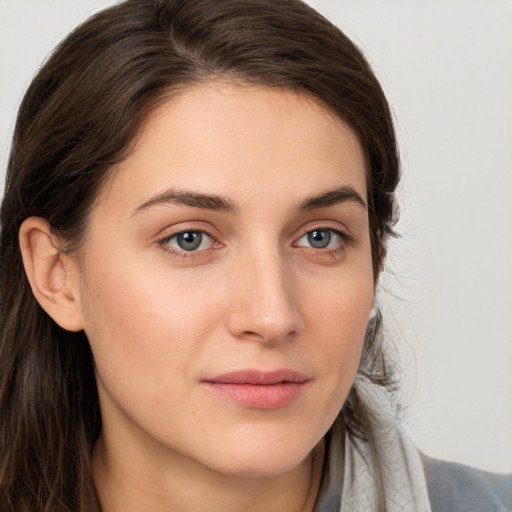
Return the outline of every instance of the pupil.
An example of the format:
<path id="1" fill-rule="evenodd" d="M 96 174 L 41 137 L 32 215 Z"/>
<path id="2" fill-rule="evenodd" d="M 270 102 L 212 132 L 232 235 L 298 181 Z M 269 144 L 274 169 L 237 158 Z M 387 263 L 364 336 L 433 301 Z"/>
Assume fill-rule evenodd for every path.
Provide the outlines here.
<path id="1" fill-rule="evenodd" d="M 314 230 L 308 234 L 308 241 L 312 247 L 317 248 L 326 248 L 329 244 L 331 239 L 331 235 L 329 231 L 323 230 Z"/>
<path id="2" fill-rule="evenodd" d="M 186 232 L 179 234 L 177 238 L 177 242 L 180 248 L 184 250 L 189 251 L 197 249 L 201 245 L 202 239 L 202 234 L 198 232 Z"/>

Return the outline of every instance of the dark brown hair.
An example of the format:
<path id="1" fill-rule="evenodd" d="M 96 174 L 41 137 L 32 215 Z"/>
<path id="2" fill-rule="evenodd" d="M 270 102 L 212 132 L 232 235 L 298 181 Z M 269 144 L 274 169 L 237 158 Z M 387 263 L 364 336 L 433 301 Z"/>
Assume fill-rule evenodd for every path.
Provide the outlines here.
<path id="1" fill-rule="evenodd" d="M 58 327 L 36 302 L 24 272 L 18 242 L 19 225 L 29 216 L 43 216 L 70 251 L 79 248 L 95 198 L 113 166 L 126 156 L 149 112 L 173 93 L 194 84 L 216 78 L 288 89 L 312 96 L 350 126 L 359 139 L 368 161 L 367 186 L 374 275 L 377 279 L 385 254 L 385 242 L 395 222 L 394 191 L 399 178 L 399 162 L 390 110 L 382 90 L 363 55 L 345 35 L 315 11 L 298 0 L 127 0 L 92 17 L 63 40 L 35 77 L 21 104 L 14 134 L 1 213 L 0 267 L 0 510 L 22 512 L 99 511 L 90 466 L 90 456 L 101 426 L 92 355 L 84 332 L 70 333 Z M 391 383 L 380 346 L 379 315 L 369 325 L 359 372 L 378 385 Z M 350 434 L 365 440 L 368 415 L 353 389 L 339 417 Z"/>

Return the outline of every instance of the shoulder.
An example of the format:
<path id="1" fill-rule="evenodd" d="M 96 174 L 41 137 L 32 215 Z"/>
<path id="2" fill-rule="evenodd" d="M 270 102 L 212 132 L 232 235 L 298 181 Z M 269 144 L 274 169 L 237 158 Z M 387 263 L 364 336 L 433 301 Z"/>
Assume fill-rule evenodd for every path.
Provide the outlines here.
<path id="1" fill-rule="evenodd" d="M 457 463 L 443 461 L 421 454 L 424 468 L 429 496 L 433 512 L 478 512 L 482 511 L 489 512 L 512 512 L 512 474 L 495 474 Z"/>

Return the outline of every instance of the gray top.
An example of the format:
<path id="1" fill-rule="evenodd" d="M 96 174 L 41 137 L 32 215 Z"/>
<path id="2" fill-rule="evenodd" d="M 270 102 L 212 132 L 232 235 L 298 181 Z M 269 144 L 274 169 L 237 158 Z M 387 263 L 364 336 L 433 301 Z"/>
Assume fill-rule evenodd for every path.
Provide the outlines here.
<path id="1" fill-rule="evenodd" d="M 460 464 L 438 460 L 420 453 L 421 461 L 425 475 L 426 484 L 432 512 L 512 512 L 512 474 L 493 474 Z M 335 436 L 326 439 L 327 446 L 321 487 L 314 512 L 340 512 L 342 499 L 343 477 L 345 470 L 344 450 L 343 446 L 344 442 L 342 436 Z M 342 512 L 350 512 L 345 506 Z"/>

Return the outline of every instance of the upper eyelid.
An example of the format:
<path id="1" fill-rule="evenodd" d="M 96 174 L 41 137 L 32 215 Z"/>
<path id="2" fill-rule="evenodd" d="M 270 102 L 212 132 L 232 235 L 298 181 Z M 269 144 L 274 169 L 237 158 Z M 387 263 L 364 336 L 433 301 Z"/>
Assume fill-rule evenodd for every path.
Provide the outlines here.
<path id="1" fill-rule="evenodd" d="M 300 240 L 310 233 L 314 231 L 329 231 L 337 235 L 345 242 L 351 242 L 353 239 L 353 237 L 347 233 L 339 229 L 327 227 L 318 227 L 316 228 L 309 229 L 303 232 L 303 234 L 295 238 L 293 244 L 297 243 Z"/>
<path id="2" fill-rule="evenodd" d="M 221 234 L 213 227 L 204 226 L 204 221 L 191 221 L 178 224 L 177 228 L 173 226 L 169 226 L 161 230 L 160 233 L 166 233 L 156 235 L 155 239 L 159 243 L 163 242 L 188 231 L 195 232 L 199 232 L 210 237 L 216 242 L 224 245 Z M 339 221 L 320 220 L 307 223 L 308 225 L 295 229 L 292 235 L 293 243 L 312 231 L 319 230 L 326 230 L 334 232 L 338 234 L 347 241 L 353 240 L 353 236 L 345 226 L 341 225 Z"/>
<path id="3" fill-rule="evenodd" d="M 207 235 L 214 239 L 214 235 L 210 232 L 204 229 L 190 228 L 184 228 L 186 229 L 181 229 L 160 237 L 161 240 L 168 239 L 170 239 L 184 233 L 191 232 L 195 232 Z"/>
<path id="4" fill-rule="evenodd" d="M 177 228 L 174 226 L 168 226 L 160 230 L 158 234 L 154 237 L 159 241 L 169 239 L 182 233 L 189 232 L 199 232 L 206 235 L 210 236 L 213 240 L 218 240 L 219 236 L 217 235 L 217 231 L 212 228 L 203 227 L 204 222 L 200 222 L 201 226 L 199 226 L 194 222 L 185 222 L 178 224 Z"/>
<path id="5" fill-rule="evenodd" d="M 322 230 L 331 231 L 337 233 L 345 239 L 348 240 L 352 240 L 353 237 L 347 228 L 340 226 L 340 222 L 336 222 L 336 226 L 334 226 L 328 221 L 321 221 L 305 227 L 303 227 L 297 230 L 294 236 L 295 240 L 297 240 L 309 233 L 316 230 Z"/>
<path id="6" fill-rule="evenodd" d="M 336 226 L 328 225 L 320 223 L 311 227 L 296 229 L 292 236 L 294 238 L 301 237 L 310 232 L 317 230 L 323 230 L 332 231 L 348 237 L 351 236 L 347 229 Z M 173 231 L 161 236 L 157 235 L 157 239 L 164 239 L 173 237 L 186 232 L 199 232 L 210 236 L 215 239 L 219 238 L 221 237 L 213 232 L 217 230 L 193 226 L 187 226 L 171 230 Z M 165 232 L 170 228 L 168 226 L 160 231 L 160 233 Z"/>

